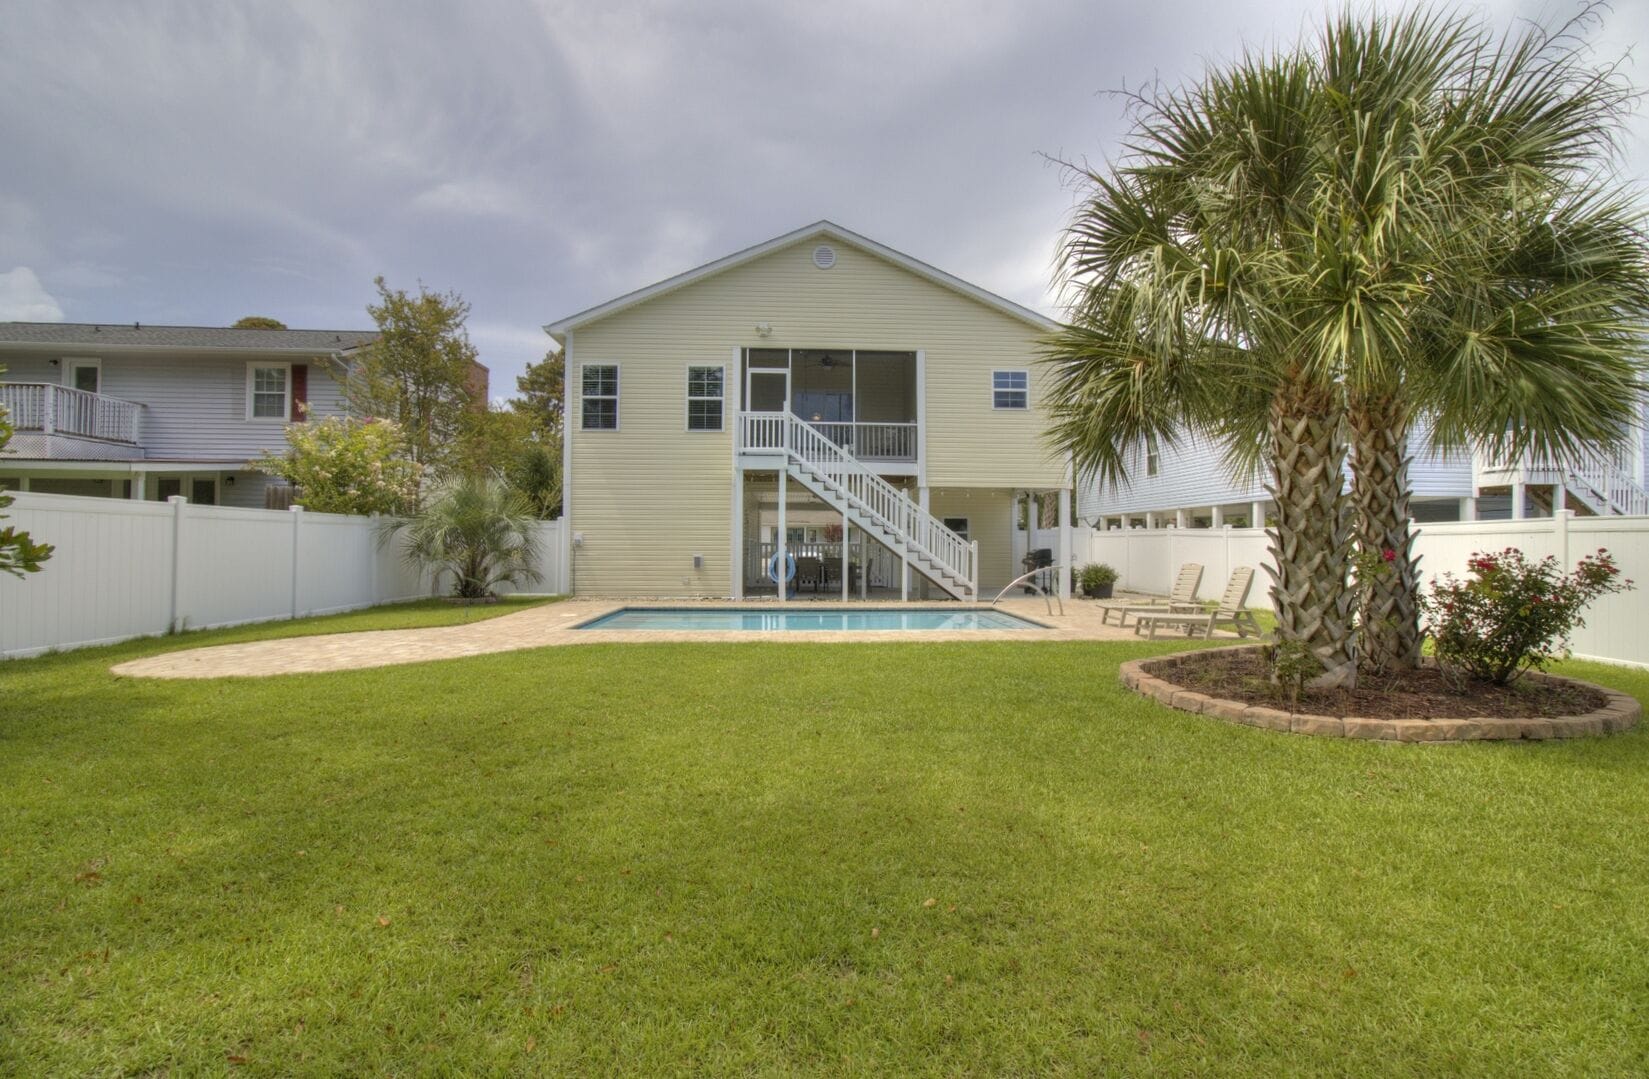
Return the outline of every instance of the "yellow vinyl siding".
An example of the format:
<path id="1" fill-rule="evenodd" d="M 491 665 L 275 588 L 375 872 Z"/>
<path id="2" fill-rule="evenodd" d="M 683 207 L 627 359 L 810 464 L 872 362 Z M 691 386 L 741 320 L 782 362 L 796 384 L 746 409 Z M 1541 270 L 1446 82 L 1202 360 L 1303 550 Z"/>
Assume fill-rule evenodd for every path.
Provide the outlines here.
<path id="1" fill-rule="evenodd" d="M 925 365 L 927 482 L 931 488 L 985 487 L 1005 490 L 1063 486 L 1063 465 L 1049 456 L 1041 437 L 1046 424 L 1037 389 L 1035 327 L 833 237 L 836 265 L 821 272 L 810 257 L 820 240 L 812 237 L 573 329 L 568 367 L 571 467 L 570 528 L 584 534 L 584 546 L 574 552 L 575 589 L 587 595 L 730 595 L 732 432 L 743 386 L 734 351 L 740 347 L 857 349 L 923 352 Z M 686 367 L 703 364 L 728 365 L 724 431 L 712 433 L 686 431 Z M 619 431 L 581 430 L 580 368 L 587 363 L 618 363 L 620 370 Z M 1032 407 L 1022 412 L 992 409 L 991 371 L 1026 368 L 1032 372 Z M 695 552 L 706 559 L 702 571 L 691 569 Z M 758 337 L 755 326 L 771 324 L 770 337 Z"/>
<path id="2" fill-rule="evenodd" d="M 1013 491 L 1009 489 L 969 489 L 948 488 L 930 490 L 929 512 L 938 518 L 968 518 L 969 538 L 979 543 L 980 575 L 980 598 L 988 601 L 1021 571 L 1013 558 L 1014 537 L 1013 530 Z"/>

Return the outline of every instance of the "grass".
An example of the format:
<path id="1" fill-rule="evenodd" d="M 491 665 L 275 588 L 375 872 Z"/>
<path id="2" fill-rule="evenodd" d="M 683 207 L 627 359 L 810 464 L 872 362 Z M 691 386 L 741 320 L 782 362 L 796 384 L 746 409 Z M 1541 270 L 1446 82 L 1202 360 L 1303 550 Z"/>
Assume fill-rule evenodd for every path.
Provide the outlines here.
<path id="1" fill-rule="evenodd" d="M 242 1070 L 270 1075 L 429 1071 L 1002 1073 L 1006 1072 L 1631 1074 L 1649 1069 L 1649 843 L 1649 736 L 1516 745 L 1393 746 L 1278 735 L 1166 711 L 1115 686 L 1118 660 L 1185 644 L 587 645 L 341 674 L 214 682 L 114 680 L 109 663 L 179 645 L 154 640 L 0 666 L 0 1071 L 32 1074 Z M 1572 663 L 1564 669 L 1649 698 L 1649 673 Z M 278 631 L 254 626 L 185 640 L 193 645 Z"/>

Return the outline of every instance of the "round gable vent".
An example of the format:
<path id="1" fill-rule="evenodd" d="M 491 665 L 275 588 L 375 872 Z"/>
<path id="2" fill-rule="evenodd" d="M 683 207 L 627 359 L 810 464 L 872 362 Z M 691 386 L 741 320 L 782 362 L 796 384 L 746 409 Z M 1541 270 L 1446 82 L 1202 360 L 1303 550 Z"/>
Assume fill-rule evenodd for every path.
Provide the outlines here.
<path id="1" fill-rule="evenodd" d="M 836 254 L 833 248 L 828 245 L 821 244 L 813 250 L 812 259 L 816 267 L 822 270 L 830 269 L 836 263 Z"/>

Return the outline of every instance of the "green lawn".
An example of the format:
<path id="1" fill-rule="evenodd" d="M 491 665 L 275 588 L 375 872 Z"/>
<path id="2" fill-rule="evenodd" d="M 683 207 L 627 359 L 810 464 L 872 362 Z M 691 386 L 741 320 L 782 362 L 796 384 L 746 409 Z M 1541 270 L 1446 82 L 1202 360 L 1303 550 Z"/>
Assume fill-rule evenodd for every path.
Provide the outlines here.
<path id="1" fill-rule="evenodd" d="M 1169 1074 L 1631 1074 L 1649 1070 L 1649 736 L 1524 745 L 1404 746 L 1311 739 L 1235 727 L 1162 709 L 1116 687 L 1119 659 L 1184 645 L 589 645 L 343 674 L 218 682 L 117 681 L 110 662 L 186 645 L 302 631 L 288 624 L 157 640 L 0 666 L 0 1073 L 241 1072 L 275 1074 L 543 1071 L 956 1073 L 1158 1071 Z M 1649 673 L 1574 664 L 1567 670 L 1649 697 Z M 309 629 L 452 616 L 451 607 L 342 616 Z"/>

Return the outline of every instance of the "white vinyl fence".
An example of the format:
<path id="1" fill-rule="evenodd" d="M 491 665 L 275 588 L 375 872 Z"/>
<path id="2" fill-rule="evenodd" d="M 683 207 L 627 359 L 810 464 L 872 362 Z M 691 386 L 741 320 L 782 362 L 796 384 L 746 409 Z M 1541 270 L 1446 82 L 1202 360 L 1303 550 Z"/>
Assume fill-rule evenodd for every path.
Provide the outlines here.
<path id="1" fill-rule="evenodd" d="M 17 493 L 4 521 L 57 548 L 43 570 L 21 581 L 0 573 L 0 659 L 162 633 L 331 613 L 431 595 L 432 583 L 405 563 L 397 540 L 380 546 L 375 518 L 192 505 L 180 498 L 168 503 Z M 548 594 L 564 591 L 566 578 L 560 521 L 540 523 L 541 581 L 523 591 Z"/>
<path id="2" fill-rule="evenodd" d="M 1551 518 L 1418 525 L 1416 549 L 1425 586 L 1445 572 L 1467 577 L 1467 561 L 1473 553 L 1516 547 L 1533 560 L 1553 555 L 1567 572 L 1584 556 L 1603 548 L 1611 553 L 1625 577 L 1638 583 L 1635 591 L 1602 597 L 1584 613 L 1587 625 L 1576 632 L 1572 644 L 1576 657 L 1649 667 L 1649 517 L 1577 517 L 1567 510 Z M 1119 570 L 1119 588 L 1166 595 L 1179 564 L 1196 561 L 1205 567 L 1199 593 L 1201 599 L 1218 599 L 1233 567 L 1248 565 L 1259 571 L 1249 603 L 1256 608 L 1269 608 L 1268 540 L 1263 529 L 1223 529 L 1081 530 L 1076 544 L 1077 562 L 1104 562 Z"/>

